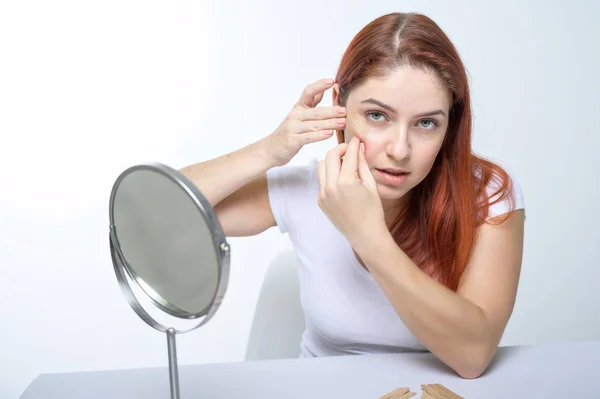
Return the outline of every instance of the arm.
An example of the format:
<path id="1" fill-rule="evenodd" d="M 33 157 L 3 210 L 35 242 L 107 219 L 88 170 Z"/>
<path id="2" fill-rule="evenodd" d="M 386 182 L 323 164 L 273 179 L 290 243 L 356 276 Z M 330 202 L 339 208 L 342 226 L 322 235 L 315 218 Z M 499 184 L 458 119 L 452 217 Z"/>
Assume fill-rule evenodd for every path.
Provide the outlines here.
<path id="1" fill-rule="evenodd" d="M 443 286 L 420 270 L 395 243 L 389 231 L 383 229 L 372 239 L 354 248 L 362 259 L 406 325 L 430 351 L 464 378 L 476 378 L 484 372 L 495 353 L 514 306 L 520 272 L 523 248 L 524 212 L 519 210 L 500 225 L 483 224 L 479 229 L 474 251 L 461 279 L 456 293 Z"/>
<path id="2" fill-rule="evenodd" d="M 262 139 L 245 147 L 213 159 L 183 167 L 180 171 L 196 185 L 205 196 L 213 207 L 242 187 L 266 173 L 273 165 L 266 148 L 266 139 Z"/>
<path id="3" fill-rule="evenodd" d="M 327 153 L 326 160 L 319 163 L 319 205 L 332 222 L 348 239 L 357 254 L 362 260 L 382 289 L 400 317 L 417 338 L 435 355 L 464 378 L 476 378 L 486 369 L 494 354 L 513 309 L 520 271 L 523 247 L 524 211 L 519 209 L 500 225 L 483 224 L 477 231 L 477 240 L 456 292 L 450 290 L 427 275 L 409 258 L 395 242 L 385 223 L 384 212 L 375 181 L 370 171 L 364 152 L 364 146 L 359 147 L 359 139 L 353 138 L 348 145 L 342 144 Z"/>
<path id="4" fill-rule="evenodd" d="M 226 236 L 249 236 L 257 234 L 271 227 L 276 225 L 269 201 L 266 173 L 274 164 L 268 155 L 266 138 L 233 152 L 214 159 L 184 167 L 179 171 L 194 183 L 205 196 L 213 207 Z"/>
<path id="5" fill-rule="evenodd" d="M 335 83 L 330 79 L 322 79 L 307 86 L 299 99 L 287 116 L 274 132 L 264 138 L 241 149 L 214 159 L 184 167 L 179 171 L 196 185 L 213 207 L 226 236 L 248 236 L 257 234 L 276 224 L 269 202 L 266 172 L 272 167 L 285 165 L 307 144 L 325 140 L 332 136 L 332 129 L 344 128 L 345 124 L 345 109 L 341 107 L 317 107 L 325 91 Z"/>

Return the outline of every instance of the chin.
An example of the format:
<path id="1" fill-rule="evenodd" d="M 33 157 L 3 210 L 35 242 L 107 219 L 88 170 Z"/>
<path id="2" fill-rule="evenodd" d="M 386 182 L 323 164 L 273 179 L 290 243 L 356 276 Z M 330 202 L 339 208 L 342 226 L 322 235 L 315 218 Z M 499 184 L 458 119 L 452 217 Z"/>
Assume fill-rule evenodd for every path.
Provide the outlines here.
<path id="1" fill-rule="evenodd" d="M 377 183 L 377 187 L 379 195 L 382 200 L 391 201 L 398 200 L 405 196 L 410 190 L 410 188 L 405 188 L 404 186 L 394 187 Z"/>

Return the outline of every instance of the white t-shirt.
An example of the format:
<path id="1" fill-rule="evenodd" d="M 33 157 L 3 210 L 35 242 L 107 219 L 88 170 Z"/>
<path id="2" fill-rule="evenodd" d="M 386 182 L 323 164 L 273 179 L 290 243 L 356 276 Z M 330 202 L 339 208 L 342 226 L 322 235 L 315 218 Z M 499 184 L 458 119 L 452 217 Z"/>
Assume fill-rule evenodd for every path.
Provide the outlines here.
<path id="1" fill-rule="evenodd" d="M 318 194 L 317 159 L 307 165 L 297 166 L 288 165 L 270 169 L 267 174 L 270 204 L 280 232 L 288 234 L 298 259 L 302 306 L 305 314 L 306 328 L 301 341 L 301 357 L 416 351 L 426 351 L 426 349 L 405 325 L 371 274 L 363 268 L 354 254 L 351 246 L 343 234 L 338 231 L 318 205 Z M 509 204 L 505 201 L 492 205 L 490 215 L 499 215 L 508 210 Z M 517 210 L 524 208 L 523 198 L 519 184 L 513 179 Z"/>

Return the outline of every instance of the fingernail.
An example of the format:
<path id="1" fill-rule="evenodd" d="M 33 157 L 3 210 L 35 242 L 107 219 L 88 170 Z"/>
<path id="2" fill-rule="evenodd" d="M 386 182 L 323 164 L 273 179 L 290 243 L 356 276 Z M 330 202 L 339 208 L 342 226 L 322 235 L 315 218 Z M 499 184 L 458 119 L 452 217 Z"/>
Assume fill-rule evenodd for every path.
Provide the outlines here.
<path id="1" fill-rule="evenodd" d="M 365 147 L 364 143 L 361 142 L 360 144 L 360 148 L 363 153 L 365 153 Z"/>

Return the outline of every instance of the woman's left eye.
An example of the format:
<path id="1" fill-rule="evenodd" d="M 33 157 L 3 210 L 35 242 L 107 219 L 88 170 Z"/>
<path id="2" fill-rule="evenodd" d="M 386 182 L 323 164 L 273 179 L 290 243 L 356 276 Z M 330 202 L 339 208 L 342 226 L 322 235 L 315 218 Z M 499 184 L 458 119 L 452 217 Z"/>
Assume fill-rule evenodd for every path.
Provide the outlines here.
<path id="1" fill-rule="evenodd" d="M 420 126 L 424 128 L 429 130 L 433 129 L 438 126 L 438 123 L 436 121 L 429 119 L 425 120 L 423 120 L 419 122 Z"/>

